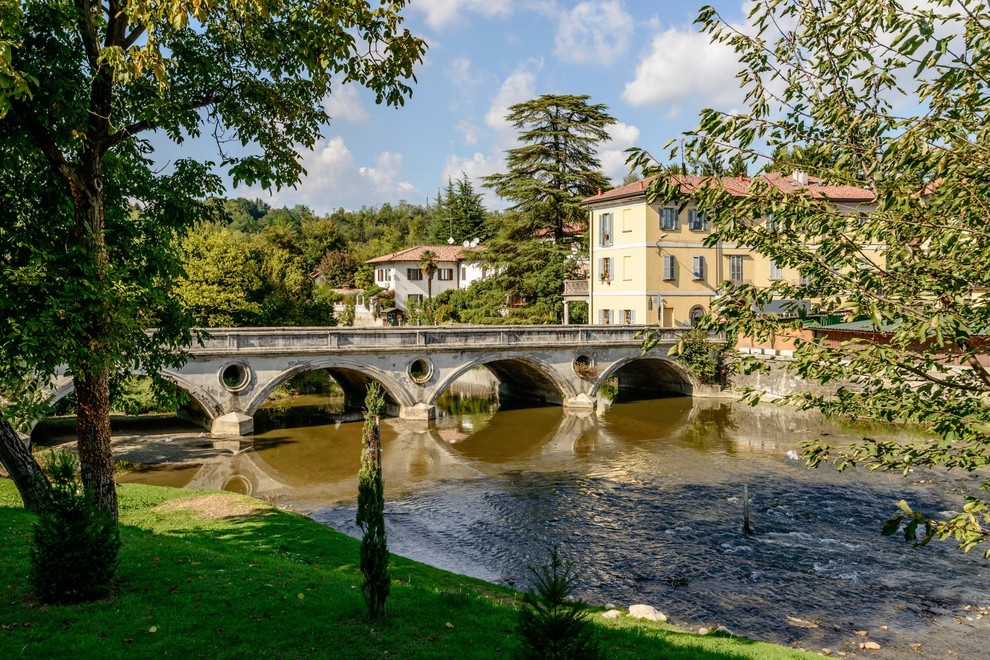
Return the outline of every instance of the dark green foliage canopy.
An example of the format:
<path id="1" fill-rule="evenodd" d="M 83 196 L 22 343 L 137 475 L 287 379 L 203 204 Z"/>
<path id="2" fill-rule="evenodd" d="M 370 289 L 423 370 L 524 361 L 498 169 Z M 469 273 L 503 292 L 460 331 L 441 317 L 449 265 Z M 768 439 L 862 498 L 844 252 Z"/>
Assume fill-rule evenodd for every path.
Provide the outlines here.
<path id="1" fill-rule="evenodd" d="M 471 241 L 476 238 L 484 244 L 494 233 L 495 228 L 488 220 L 488 213 L 484 207 L 480 193 L 476 193 L 472 183 L 463 172 L 461 178 L 455 181 L 448 179 L 446 188 L 438 194 L 436 202 L 433 208 L 430 234 L 432 243 L 438 244 L 447 243 L 452 238 L 454 244 L 461 244 L 465 241 Z"/>
<path id="2" fill-rule="evenodd" d="M 580 206 L 580 201 L 610 187 L 610 182 L 600 171 L 601 166 L 596 154 L 596 147 L 610 138 L 606 128 L 616 122 L 603 104 L 588 104 L 589 96 L 559 95 L 546 94 L 535 99 L 510 106 L 507 118 L 520 132 L 518 140 L 521 145 L 507 151 L 508 172 L 485 176 L 485 186 L 494 190 L 501 197 L 514 203 L 512 209 L 530 218 L 536 227 L 547 229 L 555 240 L 560 241 L 565 237 L 565 225 L 570 224 L 586 225 L 586 213 Z"/>

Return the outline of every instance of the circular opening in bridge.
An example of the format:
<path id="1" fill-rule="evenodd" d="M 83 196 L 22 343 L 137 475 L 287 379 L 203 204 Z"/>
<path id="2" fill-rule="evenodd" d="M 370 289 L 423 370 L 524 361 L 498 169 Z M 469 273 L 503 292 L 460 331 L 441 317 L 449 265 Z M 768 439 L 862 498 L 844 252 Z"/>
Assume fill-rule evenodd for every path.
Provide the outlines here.
<path id="1" fill-rule="evenodd" d="M 250 370 L 246 365 L 239 363 L 231 363 L 224 366 L 221 370 L 219 375 L 221 384 L 230 392 L 238 392 L 246 388 L 250 381 L 251 375 Z"/>
<path id="2" fill-rule="evenodd" d="M 577 356 L 572 363 L 572 369 L 577 375 L 583 379 L 592 381 L 598 378 L 599 373 L 597 368 L 595 368 L 593 359 L 588 355 L 583 354 Z"/>
<path id="3" fill-rule="evenodd" d="M 410 378 L 415 382 L 421 384 L 429 381 L 433 374 L 433 366 L 429 359 L 423 358 L 418 358 L 410 363 L 407 368 L 407 372 Z"/>

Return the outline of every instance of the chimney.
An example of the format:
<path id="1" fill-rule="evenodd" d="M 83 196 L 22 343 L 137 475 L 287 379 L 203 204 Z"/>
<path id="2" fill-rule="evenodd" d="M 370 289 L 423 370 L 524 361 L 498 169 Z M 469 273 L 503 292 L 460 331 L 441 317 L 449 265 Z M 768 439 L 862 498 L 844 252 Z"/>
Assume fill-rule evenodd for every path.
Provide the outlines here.
<path id="1" fill-rule="evenodd" d="M 640 183 L 640 189 L 644 189 L 645 187 L 645 181 L 642 180 L 638 183 Z"/>
<path id="2" fill-rule="evenodd" d="M 601 196 L 602 194 L 602 190 L 603 189 L 599 188 L 597 190 L 597 196 Z"/>

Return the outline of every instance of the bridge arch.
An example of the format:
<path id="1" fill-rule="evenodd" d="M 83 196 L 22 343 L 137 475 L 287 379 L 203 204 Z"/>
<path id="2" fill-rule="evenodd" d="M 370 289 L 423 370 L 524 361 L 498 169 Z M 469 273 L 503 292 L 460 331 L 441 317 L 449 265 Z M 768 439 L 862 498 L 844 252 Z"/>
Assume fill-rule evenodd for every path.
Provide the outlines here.
<path id="1" fill-rule="evenodd" d="M 195 381 L 187 378 L 181 374 L 167 369 L 159 371 L 160 376 L 172 382 L 180 389 L 184 391 L 207 418 L 211 420 L 223 414 L 223 405 L 210 394 L 198 386 Z M 45 397 L 46 403 L 53 406 L 74 391 L 74 381 L 72 377 L 64 376 L 59 378 L 51 392 Z M 147 376 L 145 372 L 141 370 L 130 372 L 134 375 Z"/>
<path id="2" fill-rule="evenodd" d="M 401 407 L 416 405 L 415 399 L 393 375 L 379 368 L 357 361 L 338 358 L 318 358 L 295 365 L 279 373 L 265 383 L 260 383 L 252 392 L 243 413 L 252 417 L 275 389 L 297 375 L 316 370 L 327 370 L 344 391 L 346 400 L 353 405 L 360 405 L 364 395 L 364 390 L 370 382 L 378 382 L 389 396 Z"/>
<path id="3" fill-rule="evenodd" d="M 589 392 L 590 396 L 596 396 L 606 381 L 615 376 L 619 376 L 619 392 L 637 392 L 664 393 L 692 396 L 700 383 L 681 365 L 666 357 L 637 355 L 620 359 L 608 366 L 599 376 Z"/>
<path id="4" fill-rule="evenodd" d="M 428 401 L 428 405 L 433 406 L 444 392 L 459 378 L 471 370 L 481 366 L 486 367 L 500 382 L 500 397 L 507 395 L 513 398 L 539 400 L 548 403 L 560 403 L 575 396 L 577 392 L 572 384 L 561 376 L 552 365 L 538 358 L 520 355 L 516 357 L 482 356 L 464 363 L 454 370 L 447 373 L 436 385 Z"/>

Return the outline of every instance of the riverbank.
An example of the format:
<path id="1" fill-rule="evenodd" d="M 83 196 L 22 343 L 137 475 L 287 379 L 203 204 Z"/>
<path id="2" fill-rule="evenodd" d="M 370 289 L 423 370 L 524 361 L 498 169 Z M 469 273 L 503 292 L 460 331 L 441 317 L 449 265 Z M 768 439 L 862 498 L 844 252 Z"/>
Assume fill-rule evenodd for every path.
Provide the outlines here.
<path id="1" fill-rule="evenodd" d="M 515 630 L 519 593 L 393 556 L 389 622 L 384 628 L 367 624 L 357 565 L 358 542 L 300 515 L 276 509 L 260 501 L 234 494 L 129 485 L 120 487 L 122 538 L 120 583 L 112 599 L 73 607 L 42 607 L 32 600 L 27 582 L 29 537 L 33 516 L 22 509 L 11 481 L 1 480 L 0 491 L 0 569 L 7 583 L 0 605 L 0 657 L 153 657 L 176 656 L 222 658 L 260 657 L 409 658 L 474 658 L 513 657 L 518 650 Z M 639 622 L 626 618 L 606 619 L 596 612 L 593 622 L 608 658 L 798 658 L 811 656 L 794 650 L 739 638 L 693 635 L 664 624 Z"/>

